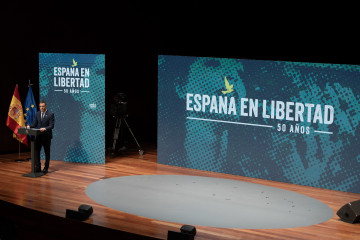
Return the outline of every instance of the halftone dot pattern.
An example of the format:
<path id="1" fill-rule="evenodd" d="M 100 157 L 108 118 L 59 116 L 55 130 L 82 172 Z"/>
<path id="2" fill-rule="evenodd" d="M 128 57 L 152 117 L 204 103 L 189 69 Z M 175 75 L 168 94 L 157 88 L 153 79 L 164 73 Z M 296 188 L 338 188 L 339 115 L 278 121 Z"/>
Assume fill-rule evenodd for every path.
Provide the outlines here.
<path id="1" fill-rule="evenodd" d="M 266 179 L 330 189 L 360 193 L 360 185 L 357 181 L 360 177 L 359 169 L 360 150 L 358 146 L 360 115 L 360 106 L 359 101 L 360 87 L 357 82 L 360 77 L 360 67 L 348 65 L 231 59 L 196 57 L 162 56 L 158 60 L 158 98 L 159 102 L 158 121 L 158 159 L 159 163 Z M 332 105 L 335 111 L 333 123 L 329 125 L 312 121 L 315 111 L 313 106 L 310 116 L 306 110 L 303 115 L 303 122 L 280 120 L 262 117 L 263 100 L 267 100 L 267 114 L 271 111 L 270 101 L 294 102 L 320 104 L 323 110 L 325 105 Z M 205 111 L 186 111 L 186 93 L 214 96 L 226 96 L 220 91 L 225 90 L 224 80 L 225 76 L 235 91 L 226 94 L 228 101 L 233 96 L 236 102 L 236 115 L 230 114 L 209 113 L 209 105 Z M 259 99 L 259 107 L 258 117 L 250 117 L 240 116 L 240 98 Z M 190 117 L 268 125 L 273 128 L 265 128 L 224 123 L 199 121 L 188 119 Z M 296 127 L 308 128 L 309 134 L 290 131 Z M 278 124 L 286 126 L 286 132 L 277 131 Z M 315 131 L 330 132 L 334 134 L 323 134 Z"/>
<path id="2" fill-rule="evenodd" d="M 80 136 L 80 140 L 83 144 L 83 148 L 87 155 L 87 159 L 82 158 L 84 160 L 79 162 L 101 163 L 104 164 L 105 162 L 105 55 L 96 55 L 94 62 L 90 69 L 91 83 L 91 94 L 87 94 L 83 97 L 80 98 L 81 104 L 85 109 L 82 110 L 83 114 L 81 120 L 81 125 L 83 129 Z M 92 104 L 96 104 L 96 108 L 91 108 L 89 105 Z M 78 94 L 77 97 L 81 97 Z"/>
<path id="3" fill-rule="evenodd" d="M 100 54 L 68 54 L 46 53 L 39 53 L 39 72 L 40 94 L 41 98 L 47 101 L 48 108 L 55 114 L 55 127 L 53 131 L 53 137 L 51 149 L 51 159 L 58 160 L 62 160 L 71 162 L 105 164 L 105 56 Z M 64 87 L 55 86 L 54 81 L 54 67 L 59 67 L 72 68 L 73 58 L 77 63 L 77 67 L 80 73 L 81 68 L 89 68 L 89 77 L 85 76 L 81 78 L 89 78 L 89 88 L 83 88 L 76 87 L 71 89 L 79 91 L 76 93 L 66 93 L 54 90 L 63 90 Z"/>

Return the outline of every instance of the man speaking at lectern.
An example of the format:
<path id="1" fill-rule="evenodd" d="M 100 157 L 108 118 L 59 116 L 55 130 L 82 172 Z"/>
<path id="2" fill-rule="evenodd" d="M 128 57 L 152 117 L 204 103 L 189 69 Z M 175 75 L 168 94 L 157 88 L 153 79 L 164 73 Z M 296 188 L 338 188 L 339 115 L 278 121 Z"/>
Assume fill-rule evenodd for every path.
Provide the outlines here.
<path id="1" fill-rule="evenodd" d="M 54 114 L 50 112 L 47 108 L 45 101 L 40 101 L 39 107 L 40 111 L 37 112 L 34 120 L 31 126 L 33 128 L 39 129 L 43 133 L 36 137 L 36 147 L 38 155 L 35 161 L 35 171 L 40 173 L 41 169 L 40 155 L 41 149 L 44 146 L 45 158 L 45 165 L 43 170 L 43 174 L 47 174 L 49 166 L 50 158 L 50 150 L 52 135 L 52 130 L 54 127 L 55 117 L 54 119 Z"/>

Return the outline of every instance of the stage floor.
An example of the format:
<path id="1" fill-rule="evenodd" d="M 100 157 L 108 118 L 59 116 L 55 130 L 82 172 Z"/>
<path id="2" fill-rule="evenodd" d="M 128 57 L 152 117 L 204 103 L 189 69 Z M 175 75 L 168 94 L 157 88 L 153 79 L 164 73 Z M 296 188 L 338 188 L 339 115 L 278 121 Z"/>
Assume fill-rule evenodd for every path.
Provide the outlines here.
<path id="1" fill-rule="evenodd" d="M 37 211 L 64 218 L 66 209 L 77 209 L 79 205 L 84 204 L 92 205 L 94 212 L 85 222 L 89 224 L 161 239 L 166 239 L 168 230 L 178 231 L 183 224 L 146 218 L 123 212 L 102 205 L 89 198 L 85 191 L 89 185 L 102 179 L 138 175 L 183 175 L 198 176 L 234 180 L 264 185 L 294 192 L 313 198 L 329 206 L 335 214 L 331 219 L 322 223 L 305 227 L 274 229 L 237 229 L 196 226 L 197 230 L 196 239 L 359 239 L 360 233 L 359 224 L 350 224 L 342 222 L 336 214 L 337 210 L 345 204 L 360 199 L 360 194 L 349 193 L 257 179 L 218 173 L 195 170 L 157 164 L 156 146 L 147 145 L 145 149 L 145 154 L 141 156 L 135 151 L 129 151 L 113 158 L 107 157 L 105 165 L 76 164 L 59 161 L 51 161 L 49 174 L 39 178 L 29 178 L 21 176 L 30 171 L 30 162 L 15 162 L 19 154 L 0 155 L 0 200 L 11 203 Z M 25 153 L 20 156 L 25 159 L 30 157 L 30 153 Z M 265 215 L 258 215 L 259 219 L 270 218 Z"/>

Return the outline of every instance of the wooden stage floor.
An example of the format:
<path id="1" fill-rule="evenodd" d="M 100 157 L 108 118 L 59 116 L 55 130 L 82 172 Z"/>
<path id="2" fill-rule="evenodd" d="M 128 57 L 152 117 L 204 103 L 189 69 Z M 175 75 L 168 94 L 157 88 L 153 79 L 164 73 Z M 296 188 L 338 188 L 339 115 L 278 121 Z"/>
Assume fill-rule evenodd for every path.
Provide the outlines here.
<path id="1" fill-rule="evenodd" d="M 178 231 L 182 224 L 155 220 L 129 214 L 108 208 L 95 202 L 86 195 L 85 190 L 88 185 L 101 179 L 123 176 L 136 175 L 178 175 L 176 174 L 214 177 L 245 181 L 275 187 L 303 194 L 321 201 L 329 206 L 334 212 L 334 216 L 327 222 L 307 227 L 283 229 L 255 229 L 227 229 L 196 226 L 197 230 L 196 239 L 326 239 L 360 239 L 360 224 L 350 224 L 341 222 L 335 212 L 346 203 L 360 199 L 360 194 L 348 193 L 258 179 L 182 168 L 157 164 L 157 154 L 155 146 L 147 146 L 142 157 L 135 151 L 131 151 L 113 158 L 106 157 L 106 165 L 77 164 L 60 161 L 51 161 L 49 174 L 39 178 L 29 178 L 21 176 L 30 171 L 30 162 L 15 162 L 19 154 L 0 155 L 0 201 L 36 212 L 54 216 L 65 221 L 71 221 L 64 218 L 66 209 L 77 209 L 80 204 L 90 204 L 93 208 L 95 213 L 84 223 L 88 226 L 99 227 L 110 229 L 114 232 L 125 232 L 140 235 L 140 239 L 148 237 L 158 239 L 166 239 L 168 230 Z M 43 235 L 43 239 L 61 239 L 61 237 L 56 237 L 56 232 L 52 237 Z M 30 157 L 30 153 L 22 153 L 21 158 Z M 13 220 L 25 216 L 11 216 Z M 110 234 L 102 239 L 111 239 Z M 59 230 L 65 233 L 67 229 Z M 132 239 L 132 237 L 125 237 L 124 239 Z M 268 216 L 259 216 L 260 219 Z"/>

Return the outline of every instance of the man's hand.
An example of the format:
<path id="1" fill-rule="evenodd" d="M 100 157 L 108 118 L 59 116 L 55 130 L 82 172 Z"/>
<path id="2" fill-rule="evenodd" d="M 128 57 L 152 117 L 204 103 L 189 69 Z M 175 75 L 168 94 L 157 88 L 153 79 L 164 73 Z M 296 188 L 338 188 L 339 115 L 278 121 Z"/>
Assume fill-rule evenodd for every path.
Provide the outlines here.
<path id="1" fill-rule="evenodd" d="M 46 129 L 44 128 L 40 128 L 41 133 L 42 132 L 46 131 Z"/>

